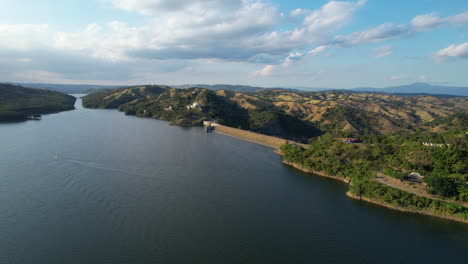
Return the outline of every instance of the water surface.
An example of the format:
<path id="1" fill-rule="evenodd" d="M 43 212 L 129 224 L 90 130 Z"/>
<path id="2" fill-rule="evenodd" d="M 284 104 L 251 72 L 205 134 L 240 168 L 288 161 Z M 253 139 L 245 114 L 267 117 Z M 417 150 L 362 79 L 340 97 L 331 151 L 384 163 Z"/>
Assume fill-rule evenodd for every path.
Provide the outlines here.
<path id="1" fill-rule="evenodd" d="M 398 212 L 350 199 L 345 196 L 346 187 L 342 182 L 303 173 L 282 164 L 279 157 L 269 148 L 215 133 L 207 133 L 201 128 L 185 128 L 169 126 L 166 122 L 128 116 L 114 110 L 91 110 L 82 108 L 78 99 L 77 110 L 44 116 L 42 121 L 32 121 L 0 125 L 0 263 L 16 264 L 35 263 L 283 263 L 432 263 L 442 261 L 449 263 L 465 263 L 468 259 L 468 225 L 431 217 Z"/>

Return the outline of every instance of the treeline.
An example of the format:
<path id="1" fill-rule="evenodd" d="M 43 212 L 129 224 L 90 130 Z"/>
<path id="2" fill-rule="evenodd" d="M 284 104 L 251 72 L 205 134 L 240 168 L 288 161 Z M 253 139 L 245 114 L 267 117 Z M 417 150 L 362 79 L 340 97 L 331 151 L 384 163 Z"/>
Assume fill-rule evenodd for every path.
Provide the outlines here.
<path id="1" fill-rule="evenodd" d="M 56 92 L 38 89 L 28 88 L 6 84 L 0 84 L 0 121 L 19 121 L 26 120 L 28 116 L 33 115 L 51 113 L 74 109 L 74 105 L 76 98 L 72 96 Z"/>
<path id="2" fill-rule="evenodd" d="M 468 171 L 467 167 L 468 161 L 466 136 L 463 131 L 455 131 L 439 134 L 420 131 L 416 133 L 405 133 L 389 135 L 378 135 L 370 133 L 361 136 L 362 143 L 356 144 L 343 143 L 340 138 L 344 136 L 349 137 L 357 135 L 349 135 L 328 133 L 319 137 L 312 139 L 307 149 L 294 145 L 284 145 L 281 149 L 285 161 L 299 164 L 308 169 L 347 179 L 351 181 L 350 192 L 358 196 L 363 196 L 391 204 L 416 209 L 436 210 L 441 213 L 459 214 L 468 217 L 466 208 L 448 203 L 442 203 L 400 191 L 381 184 L 373 180 L 377 172 L 381 171 L 385 174 L 403 180 L 410 172 L 417 172 L 425 176 L 424 180 L 434 194 L 461 201 L 468 201 Z M 422 144 L 424 142 L 434 142 L 446 145 L 439 147 L 429 147 Z"/>

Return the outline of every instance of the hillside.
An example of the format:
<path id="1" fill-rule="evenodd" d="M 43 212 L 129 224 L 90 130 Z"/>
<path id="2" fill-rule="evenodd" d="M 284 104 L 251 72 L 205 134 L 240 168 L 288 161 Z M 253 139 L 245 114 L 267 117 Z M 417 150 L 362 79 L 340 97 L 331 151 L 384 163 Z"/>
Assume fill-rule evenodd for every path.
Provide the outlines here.
<path id="1" fill-rule="evenodd" d="M 58 84 L 36 83 L 7 83 L 9 84 L 21 86 L 31 88 L 43 89 L 48 90 L 55 91 L 68 94 L 84 94 L 96 92 L 101 90 L 112 89 L 116 89 L 122 86 L 114 86 L 98 85 L 76 84 Z"/>
<path id="2" fill-rule="evenodd" d="M 26 120 L 30 115 L 34 115 L 57 112 L 74 109 L 75 97 L 56 92 L 39 89 L 28 88 L 6 84 L 0 84 L 0 121 L 17 121 Z"/>
<path id="3" fill-rule="evenodd" d="M 267 88 L 250 86 L 246 85 L 238 85 L 218 84 L 213 85 L 201 84 L 186 84 L 184 85 L 172 85 L 171 87 L 183 89 L 194 88 L 192 87 L 202 88 L 215 91 L 218 90 L 226 90 L 238 92 L 257 92 L 264 89 L 269 89 Z"/>
<path id="4" fill-rule="evenodd" d="M 91 108 L 116 108 L 128 114 L 167 120 L 173 124 L 182 125 L 201 125 L 204 120 L 214 119 L 221 124 L 233 127 L 245 129 L 264 134 L 277 136 L 301 141 L 305 141 L 309 138 L 320 134 L 319 130 L 315 128 L 312 124 L 294 116 L 289 115 L 280 108 L 270 103 L 258 101 L 250 108 L 241 101 L 236 101 L 235 92 L 219 91 L 215 92 L 210 90 L 194 88 L 188 89 L 178 89 L 165 86 L 138 86 L 140 87 L 125 88 L 109 91 L 104 91 L 89 95 L 83 98 L 83 106 Z M 233 95 L 229 98 L 226 94 Z M 238 93 L 244 96 L 248 94 Z"/>
<path id="5" fill-rule="evenodd" d="M 387 134 L 402 131 L 412 131 L 419 129 L 437 130 L 441 132 L 447 130 L 446 126 L 437 126 L 433 121 L 441 118 L 445 118 L 455 114 L 468 113 L 468 101 L 466 97 L 438 97 L 425 95 L 421 96 L 401 96 L 386 94 L 351 93 L 340 91 L 316 92 L 294 92 L 282 90 L 263 90 L 254 95 L 258 100 L 268 101 L 281 108 L 290 115 L 296 116 L 313 123 L 322 130 L 349 133 L 362 133 L 366 131 L 382 134 Z M 466 121 L 462 126 L 467 127 Z"/>
<path id="6" fill-rule="evenodd" d="M 437 132 L 443 132 L 455 128 L 467 130 L 468 99 L 465 97 L 405 96 L 382 94 L 351 93 L 340 91 L 316 92 L 299 92 L 281 89 L 267 89 L 249 93 L 245 93 L 222 90 L 213 91 L 198 88 L 178 89 L 165 86 L 139 86 L 99 92 L 85 97 L 84 102 L 85 107 L 98 108 L 117 108 L 129 114 L 169 120 L 177 124 L 195 125 L 206 119 L 215 119 L 222 124 L 266 134 L 291 138 L 303 138 L 307 136 L 319 134 L 318 130 L 350 135 L 367 133 L 384 134 L 422 129 Z"/>

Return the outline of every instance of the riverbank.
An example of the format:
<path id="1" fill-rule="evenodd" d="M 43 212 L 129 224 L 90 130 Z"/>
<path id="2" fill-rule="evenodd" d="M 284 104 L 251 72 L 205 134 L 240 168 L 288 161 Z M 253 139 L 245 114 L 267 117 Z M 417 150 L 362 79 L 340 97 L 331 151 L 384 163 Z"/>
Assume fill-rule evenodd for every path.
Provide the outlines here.
<path id="1" fill-rule="evenodd" d="M 349 197 L 353 199 L 364 201 L 385 207 L 390 209 L 397 210 L 403 212 L 422 214 L 425 215 L 442 218 L 459 222 L 468 224 L 468 220 L 462 219 L 461 218 L 444 214 L 432 210 L 416 209 L 409 208 L 407 207 L 397 206 L 381 201 L 377 199 L 373 199 L 363 196 L 361 200 L 361 198 L 352 194 L 349 190 L 346 194 Z M 291 166 L 297 169 L 307 173 L 311 173 L 317 175 L 341 181 L 350 184 L 350 180 L 342 177 L 328 175 L 324 172 L 316 171 L 306 168 L 300 164 L 290 162 L 283 160 L 283 163 L 289 166 Z M 282 155 L 280 151 L 275 151 L 276 154 Z"/>
<path id="2" fill-rule="evenodd" d="M 306 168 L 300 164 L 295 163 L 286 161 L 283 158 L 283 164 L 285 164 L 293 167 L 304 172 L 309 173 L 315 174 L 320 176 L 330 178 L 344 182 L 348 184 L 350 183 L 350 180 L 342 177 L 327 175 L 326 173 L 318 171 L 311 170 L 307 168 Z M 280 154 L 281 156 L 281 152 L 276 151 L 275 153 Z"/>
<path id="3" fill-rule="evenodd" d="M 395 206 L 384 202 L 369 198 L 364 196 L 361 198 L 358 196 L 354 195 L 348 191 L 346 194 L 350 198 L 358 200 L 367 202 L 381 206 L 391 209 L 403 212 L 420 214 L 451 220 L 463 223 L 468 224 L 468 220 L 466 220 L 459 218 L 451 216 L 438 213 L 434 211 L 428 210 L 418 210 L 399 206 Z"/>
<path id="4" fill-rule="evenodd" d="M 438 212 L 433 210 L 417 209 L 410 208 L 406 207 L 393 205 L 376 199 L 372 199 L 368 197 L 363 196 L 362 199 L 359 197 L 354 195 L 349 191 L 345 194 L 350 198 L 364 201 L 385 207 L 390 209 L 397 210 L 403 212 L 422 214 L 425 215 L 442 218 L 468 224 L 468 220 L 457 217 L 444 214 Z M 304 172 L 309 173 L 315 174 L 320 176 L 330 178 L 344 182 L 350 185 L 350 180 L 342 177 L 327 175 L 325 172 L 315 171 L 305 167 L 300 164 L 295 163 L 286 161 L 283 158 L 283 163 L 293 167 Z M 275 151 L 276 154 L 282 155 L 280 151 Z M 427 197 L 425 198 L 432 199 Z"/>

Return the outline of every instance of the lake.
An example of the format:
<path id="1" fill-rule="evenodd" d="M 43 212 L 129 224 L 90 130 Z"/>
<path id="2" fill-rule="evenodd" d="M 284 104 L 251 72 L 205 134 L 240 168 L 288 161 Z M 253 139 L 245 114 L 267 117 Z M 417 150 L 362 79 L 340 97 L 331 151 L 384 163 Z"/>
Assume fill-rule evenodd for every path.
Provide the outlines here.
<path id="1" fill-rule="evenodd" d="M 281 158 L 269 148 L 215 133 L 207 133 L 200 127 L 188 128 L 169 126 L 167 122 L 125 115 L 115 110 L 94 110 L 81 108 L 81 100 L 77 100 L 76 110 L 43 116 L 43 120 L 18 123 L 0 124 L 0 263 L 16 264 L 39 263 L 295 263 L 431 263 L 442 261 L 449 263 L 465 263 L 468 259 L 468 225 L 437 218 L 399 212 L 347 198 L 345 194 L 347 187 L 341 182 L 301 172 L 281 163 Z"/>

